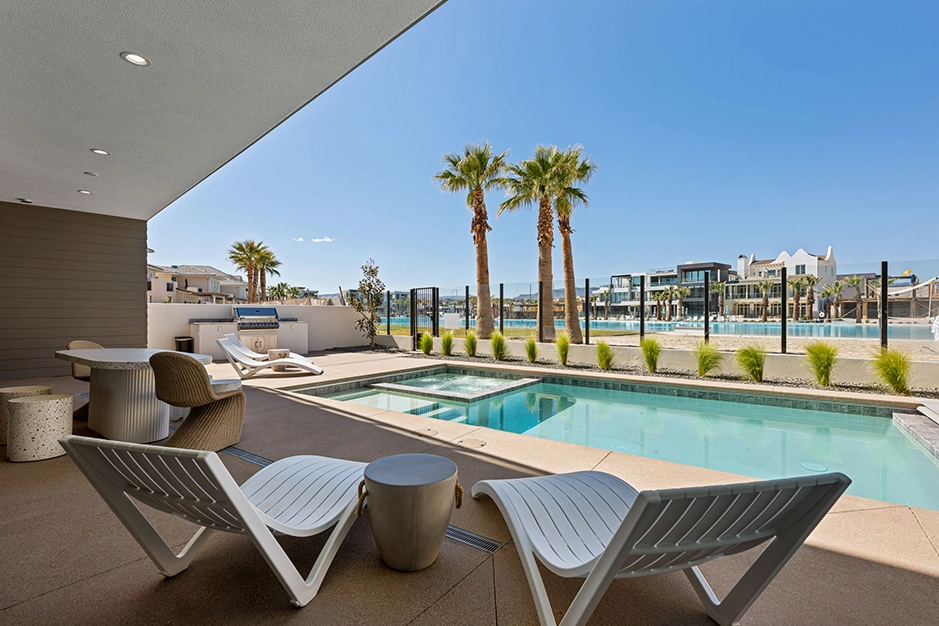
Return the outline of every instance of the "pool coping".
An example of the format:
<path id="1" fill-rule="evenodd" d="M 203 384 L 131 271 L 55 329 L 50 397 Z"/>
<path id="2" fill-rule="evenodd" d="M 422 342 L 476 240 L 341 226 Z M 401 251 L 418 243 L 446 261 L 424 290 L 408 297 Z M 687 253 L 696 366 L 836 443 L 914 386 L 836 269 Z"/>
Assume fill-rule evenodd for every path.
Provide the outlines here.
<path id="1" fill-rule="evenodd" d="M 916 441 L 922 445 L 939 460 L 939 424 L 937 424 L 930 419 L 918 413 L 895 413 L 891 416 L 895 424 Z"/>
<path id="2" fill-rule="evenodd" d="M 410 395 L 418 395 L 436 399 L 447 400 L 465 403 L 470 403 L 487 399 L 509 392 L 514 391 L 542 382 L 542 378 L 520 378 L 476 393 L 470 394 L 434 389 L 429 389 L 394 383 L 374 383 L 368 386 L 373 389 L 377 389 L 403 393 Z"/>

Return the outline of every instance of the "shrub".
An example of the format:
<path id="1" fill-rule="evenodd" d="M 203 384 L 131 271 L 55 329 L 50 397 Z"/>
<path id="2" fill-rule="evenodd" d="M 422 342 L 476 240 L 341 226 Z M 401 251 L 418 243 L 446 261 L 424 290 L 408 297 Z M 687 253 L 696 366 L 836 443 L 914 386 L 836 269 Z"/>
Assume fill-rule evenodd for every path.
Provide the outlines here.
<path id="1" fill-rule="evenodd" d="M 833 368 L 837 359 L 838 350 L 836 346 L 830 343 L 821 341 L 806 344 L 806 359 L 808 367 L 812 372 L 818 384 L 824 386 L 829 386 L 831 383 L 831 376 Z"/>
<path id="2" fill-rule="evenodd" d="M 503 335 L 498 331 L 494 331 L 491 337 L 492 352 L 495 359 L 496 360 L 500 361 L 505 359 L 507 355 L 507 349 L 506 342 Z"/>
<path id="3" fill-rule="evenodd" d="M 570 344 L 570 337 L 566 330 L 559 333 L 558 334 L 555 341 L 560 365 L 566 367 L 567 363 Z"/>
<path id="4" fill-rule="evenodd" d="M 713 345 L 702 340 L 697 346 L 694 353 L 697 364 L 698 374 L 701 377 L 705 377 L 711 372 L 720 370 L 723 356 Z"/>
<path id="5" fill-rule="evenodd" d="M 741 367 L 747 377 L 757 382 L 762 382 L 767 351 L 761 346 L 747 346 L 737 351 L 735 356 L 737 364 Z"/>
<path id="6" fill-rule="evenodd" d="M 423 333 L 419 340 L 419 348 L 425 355 L 429 355 L 433 349 L 433 336 L 429 333 Z"/>
<path id="7" fill-rule="evenodd" d="M 640 347 L 642 351 L 644 359 L 648 369 L 652 373 L 656 373 L 657 369 L 658 359 L 661 352 L 661 344 L 657 339 L 651 338 L 645 338 L 640 343 Z"/>
<path id="8" fill-rule="evenodd" d="M 464 342 L 464 347 L 466 352 L 468 356 L 472 357 L 476 357 L 477 344 L 477 340 L 475 331 L 471 330 L 467 330 Z"/>
<path id="9" fill-rule="evenodd" d="M 537 361 L 538 353 L 538 345 L 536 339 L 533 337 L 529 337 L 525 343 L 525 347 L 527 358 L 530 363 L 534 363 Z"/>
<path id="10" fill-rule="evenodd" d="M 873 369 L 877 377 L 897 394 L 909 395 L 910 391 L 908 379 L 912 366 L 912 361 L 906 353 L 900 350 L 884 348 L 874 356 Z"/>
<path id="11" fill-rule="evenodd" d="M 611 348 L 609 344 L 603 341 L 598 341 L 596 347 L 598 367 L 603 370 L 609 370 L 613 367 L 614 361 L 614 356 Z"/>
<path id="12" fill-rule="evenodd" d="M 452 352 L 453 340 L 453 335 L 452 331 L 446 330 L 441 336 L 441 354 L 444 356 L 450 356 Z"/>

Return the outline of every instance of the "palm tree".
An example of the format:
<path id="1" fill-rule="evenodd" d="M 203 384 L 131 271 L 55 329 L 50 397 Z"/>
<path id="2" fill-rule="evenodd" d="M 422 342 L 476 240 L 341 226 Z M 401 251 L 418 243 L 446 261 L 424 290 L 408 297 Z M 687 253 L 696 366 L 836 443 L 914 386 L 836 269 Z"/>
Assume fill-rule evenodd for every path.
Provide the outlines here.
<path id="1" fill-rule="evenodd" d="M 269 299 L 278 300 L 282 300 L 286 299 L 291 288 L 286 282 L 281 282 L 269 288 L 267 295 Z"/>
<path id="2" fill-rule="evenodd" d="M 672 321 L 673 312 L 672 309 L 672 303 L 676 296 L 676 287 L 673 285 L 668 285 L 663 292 L 663 299 L 666 303 L 666 321 Z"/>
<path id="3" fill-rule="evenodd" d="M 662 321 L 664 316 L 662 309 L 662 304 L 665 299 L 665 292 L 661 291 L 652 293 L 651 297 L 656 303 L 655 307 L 656 313 L 656 321 Z"/>
<path id="4" fill-rule="evenodd" d="M 806 282 L 804 277 L 800 276 L 795 278 L 789 279 L 788 284 L 793 290 L 793 309 L 792 320 L 797 321 L 800 319 L 799 310 L 801 291 L 806 288 Z M 787 314 L 783 311 L 783 315 Z"/>
<path id="5" fill-rule="evenodd" d="M 727 282 L 716 281 L 711 283 L 710 284 L 710 292 L 718 294 L 718 315 L 723 318 L 724 315 L 724 294 Z"/>
<path id="6" fill-rule="evenodd" d="M 684 286 L 680 287 L 677 287 L 675 291 L 678 300 L 677 315 L 680 320 L 683 316 L 683 302 L 684 298 L 689 297 L 692 292 L 690 288 Z"/>
<path id="7" fill-rule="evenodd" d="M 762 314 L 761 321 L 766 322 L 768 317 L 769 301 L 769 293 L 776 283 L 773 281 L 762 281 L 757 284 L 757 288 L 762 292 Z"/>
<path id="8" fill-rule="evenodd" d="M 837 280 L 831 284 L 831 293 L 833 297 L 832 303 L 833 309 L 833 316 L 829 316 L 828 321 L 832 321 L 832 317 L 841 317 L 841 298 L 844 287 L 844 282 Z"/>
<path id="9" fill-rule="evenodd" d="M 856 315 L 856 323 L 860 323 L 862 318 L 861 316 L 862 312 L 862 299 L 863 297 L 861 288 L 865 278 L 856 275 L 842 279 L 845 284 L 854 288 L 855 293 Z"/>
<path id="10" fill-rule="evenodd" d="M 587 198 L 580 189 L 574 186 L 578 183 L 586 183 L 596 170 L 596 165 L 590 161 L 588 157 L 581 158 L 582 146 L 575 146 L 562 153 L 564 164 L 558 171 L 563 180 L 559 181 L 560 190 L 554 201 L 562 243 L 562 250 L 564 281 L 565 322 L 571 343 L 578 344 L 583 343 L 579 320 L 571 239 L 572 228 L 570 222 L 571 215 L 575 207 L 579 204 L 587 205 Z"/>
<path id="11" fill-rule="evenodd" d="M 831 319 L 832 300 L 834 295 L 833 283 L 824 286 L 821 291 L 821 295 L 825 300 L 825 321 L 830 323 Z"/>
<path id="12" fill-rule="evenodd" d="M 234 264 L 237 269 L 245 272 L 248 284 L 247 291 L 247 300 L 249 304 L 255 301 L 256 289 L 256 262 L 259 246 L 254 240 L 248 239 L 248 240 L 233 243 L 228 252 L 228 260 Z"/>
<path id="13" fill-rule="evenodd" d="M 534 157 L 506 167 L 508 174 L 504 182 L 511 196 L 500 205 L 499 216 L 503 211 L 538 206 L 537 232 L 538 252 L 538 279 L 553 296 L 538 299 L 537 324 L 546 342 L 555 339 L 554 314 L 552 252 L 554 235 L 553 202 L 561 195 L 576 197 L 583 203 L 587 198 L 580 189 L 565 186 L 569 179 L 569 159 L 554 146 L 536 146 Z"/>
<path id="14" fill-rule="evenodd" d="M 805 281 L 807 290 L 806 297 L 807 311 L 810 321 L 815 319 L 814 307 L 816 298 L 814 288 L 822 281 L 821 277 L 814 275 L 808 274 L 803 277 Z"/>
<path id="15" fill-rule="evenodd" d="M 491 145 L 487 141 L 481 145 L 468 144 L 464 146 L 462 154 L 454 153 L 444 155 L 445 169 L 433 177 L 440 182 L 441 189 L 452 193 L 468 191 L 466 202 L 472 212 L 471 231 L 476 249 L 476 275 L 478 302 L 476 322 L 477 336 L 482 339 L 491 338 L 494 326 L 491 299 L 488 257 L 487 232 L 491 230 L 485 203 L 485 192 L 504 188 L 505 181 L 502 176 L 505 171 L 507 151 L 493 157 Z"/>
<path id="16" fill-rule="evenodd" d="M 259 282 L 259 292 L 261 301 L 267 300 L 266 280 L 268 274 L 279 276 L 280 274 L 277 268 L 281 266 L 282 262 L 278 260 L 272 251 L 262 242 L 259 245 L 259 250 L 255 262 L 255 272 L 260 277 L 255 279 Z"/>

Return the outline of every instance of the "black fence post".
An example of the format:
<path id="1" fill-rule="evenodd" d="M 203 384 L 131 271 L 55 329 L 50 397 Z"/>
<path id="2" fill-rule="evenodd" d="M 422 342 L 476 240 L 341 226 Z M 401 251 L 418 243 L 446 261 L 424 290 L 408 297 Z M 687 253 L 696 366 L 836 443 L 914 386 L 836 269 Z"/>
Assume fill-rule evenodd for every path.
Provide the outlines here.
<path id="1" fill-rule="evenodd" d="M 704 282 L 703 286 L 704 292 L 704 339 L 705 343 L 709 342 L 710 320 L 710 302 L 711 298 L 710 293 L 710 270 L 704 270 Z"/>
<path id="2" fill-rule="evenodd" d="M 646 276 L 642 275 L 640 278 L 640 293 L 639 302 L 640 324 L 640 342 L 644 338 L 645 332 L 645 298 Z"/>
<path id="3" fill-rule="evenodd" d="M 435 337 L 439 335 L 439 287 L 434 287 L 432 291 L 432 333 Z"/>
<path id="4" fill-rule="evenodd" d="M 585 297 L 584 301 L 585 321 L 585 344 L 590 345 L 590 281 L 588 277 L 585 281 Z"/>
<path id="5" fill-rule="evenodd" d="M 888 283 L 889 279 L 888 272 L 888 261 L 882 261 L 881 266 L 880 297 L 880 330 L 881 346 L 886 349 L 888 346 Z"/>
<path id="6" fill-rule="evenodd" d="M 470 287 L 467 285 L 465 288 L 465 329 L 467 334 L 470 328 Z"/>
<path id="7" fill-rule="evenodd" d="M 416 290 L 411 288 L 410 293 L 410 304 L 409 308 L 410 318 L 410 333 L 412 340 L 412 350 L 417 350 L 417 313 Z"/>
<path id="8" fill-rule="evenodd" d="M 538 287 L 538 297 L 536 311 L 536 325 L 538 326 L 537 335 L 539 344 L 544 342 L 544 325 L 546 321 L 545 319 L 543 306 L 544 300 L 544 282 L 539 280 Z M 552 312 L 552 318 L 553 316 L 553 310 Z"/>
<path id="9" fill-rule="evenodd" d="M 505 311 L 504 302 L 504 284 L 500 282 L 499 288 L 500 316 L 499 314 L 500 322 L 500 326 L 499 328 L 500 334 L 504 334 L 504 309 Z"/>
<path id="10" fill-rule="evenodd" d="M 388 290 L 386 296 L 386 300 L 387 314 L 386 323 L 387 335 L 391 335 L 391 292 L 392 291 Z"/>
<path id="11" fill-rule="evenodd" d="M 788 306 L 788 288 L 787 271 L 786 267 L 782 267 L 781 270 L 781 354 L 787 354 L 787 328 Z"/>

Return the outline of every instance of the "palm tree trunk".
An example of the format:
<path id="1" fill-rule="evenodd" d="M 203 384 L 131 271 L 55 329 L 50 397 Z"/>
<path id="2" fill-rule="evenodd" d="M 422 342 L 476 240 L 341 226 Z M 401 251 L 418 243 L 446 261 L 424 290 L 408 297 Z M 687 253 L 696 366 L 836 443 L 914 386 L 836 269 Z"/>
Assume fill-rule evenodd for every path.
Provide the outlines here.
<path id="1" fill-rule="evenodd" d="M 718 295 L 718 306 L 719 310 L 718 315 L 722 319 L 726 317 L 724 310 L 724 298 L 723 289 Z"/>
<path id="2" fill-rule="evenodd" d="M 558 215 L 558 223 L 562 241 L 562 247 L 564 282 L 565 312 L 565 324 L 572 344 L 583 344 L 583 338 L 580 326 L 576 292 L 576 286 L 573 262 L 571 236 L 572 231 L 569 215 L 565 216 Z"/>
<path id="3" fill-rule="evenodd" d="M 255 284 L 255 279 L 254 268 L 253 264 L 249 264 L 246 271 L 247 275 L 248 286 L 247 291 L 247 303 L 254 303 L 254 295 L 256 291 Z"/>
<path id="4" fill-rule="evenodd" d="M 862 302 L 860 292 L 860 287 L 858 290 L 856 297 L 856 323 L 861 323 L 861 312 Z"/>
<path id="5" fill-rule="evenodd" d="M 538 265 L 539 281 L 543 287 L 543 293 L 539 289 L 539 302 L 537 316 L 537 326 L 541 328 L 544 341 L 553 342 L 555 337 L 553 294 L 553 280 L 552 257 L 554 218 L 550 197 L 545 196 L 540 199 L 537 228 L 538 234 L 538 248 L 539 258 Z"/>
<path id="6" fill-rule="evenodd" d="M 763 322 L 767 322 L 768 314 L 768 291 L 764 291 L 762 298 L 762 309 L 763 307 L 761 321 Z"/>
<path id="7" fill-rule="evenodd" d="M 487 232 L 492 229 L 488 224 L 487 212 L 484 201 L 484 194 L 482 189 L 476 187 L 473 191 L 473 217 L 471 228 L 476 248 L 477 311 L 476 320 L 476 332 L 479 339 L 490 339 L 494 329 L 488 258 Z"/>
<path id="8" fill-rule="evenodd" d="M 807 300 L 807 315 L 810 321 L 815 320 L 814 309 L 815 300 L 814 295 L 814 291 L 812 287 L 809 287 L 806 298 Z"/>
<path id="9" fill-rule="evenodd" d="M 793 307 L 792 320 L 795 322 L 799 320 L 799 312 L 800 296 L 798 290 L 794 290 L 793 301 Z"/>
<path id="10" fill-rule="evenodd" d="M 266 278 L 267 272 L 263 267 L 260 272 L 260 302 L 267 302 Z"/>
<path id="11" fill-rule="evenodd" d="M 679 297 L 677 304 L 677 308 L 676 315 L 679 320 L 683 318 L 683 298 Z"/>

